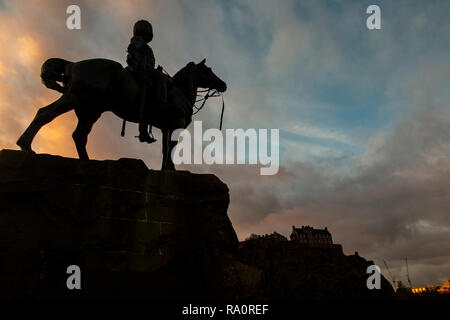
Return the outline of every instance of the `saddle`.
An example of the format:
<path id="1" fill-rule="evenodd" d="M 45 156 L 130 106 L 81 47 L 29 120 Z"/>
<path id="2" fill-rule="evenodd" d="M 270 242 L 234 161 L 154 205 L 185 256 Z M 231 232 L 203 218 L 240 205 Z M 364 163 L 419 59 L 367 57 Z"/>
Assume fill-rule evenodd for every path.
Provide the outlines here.
<path id="1" fill-rule="evenodd" d="M 128 67 L 125 68 L 126 72 L 127 70 L 137 82 L 142 83 L 146 86 L 145 108 L 152 111 L 150 113 L 160 112 L 164 109 L 169 108 L 168 95 L 168 87 L 174 85 L 172 78 L 164 73 L 163 72 L 163 67 L 159 66 L 152 71 L 136 71 L 132 70 Z M 121 136 L 125 135 L 126 120 L 123 120 L 122 128 L 121 132 Z"/>

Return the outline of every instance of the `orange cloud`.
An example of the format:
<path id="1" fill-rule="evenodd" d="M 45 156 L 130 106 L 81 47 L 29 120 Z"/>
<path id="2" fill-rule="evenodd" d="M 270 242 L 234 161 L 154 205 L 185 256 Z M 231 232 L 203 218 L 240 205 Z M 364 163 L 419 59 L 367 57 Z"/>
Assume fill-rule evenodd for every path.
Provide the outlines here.
<path id="1" fill-rule="evenodd" d="M 72 138 L 72 133 L 76 125 L 76 118 L 75 113 L 71 112 L 61 116 L 42 128 L 38 135 L 36 137 L 34 144 L 34 150 L 39 153 L 45 153 L 56 154 L 68 157 L 78 157 Z"/>
<path id="2" fill-rule="evenodd" d="M 17 148 L 14 143 L 32 120 L 38 109 L 47 105 L 56 100 L 59 94 L 43 88 L 39 80 L 40 66 L 47 56 L 51 56 L 47 47 L 47 43 L 40 33 L 35 30 L 27 21 L 21 22 L 20 12 L 0 12 L 0 45 L 2 49 L 0 53 L 0 116 L 4 122 L 0 133 L 0 148 Z M 75 115 L 68 116 L 64 116 L 43 127 L 36 137 L 32 147 L 37 152 L 60 154 L 66 156 L 77 156 L 71 136 L 76 123 Z"/>
<path id="3" fill-rule="evenodd" d="M 42 57 L 42 50 L 39 44 L 34 38 L 29 35 L 25 35 L 17 39 L 16 44 L 16 51 L 18 54 L 17 56 L 19 61 L 26 66 L 30 66 L 42 63 L 43 58 Z"/>
<path id="4" fill-rule="evenodd" d="M 0 77 L 6 75 L 7 71 L 7 70 L 3 62 L 1 60 L 0 63 Z"/>

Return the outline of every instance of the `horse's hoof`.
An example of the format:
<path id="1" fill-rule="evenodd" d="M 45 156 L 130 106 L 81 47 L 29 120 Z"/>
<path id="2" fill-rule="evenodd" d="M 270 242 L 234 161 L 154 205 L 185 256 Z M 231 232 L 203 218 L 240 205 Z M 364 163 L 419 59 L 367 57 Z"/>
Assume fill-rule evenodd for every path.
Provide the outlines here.
<path id="1" fill-rule="evenodd" d="M 26 152 L 35 153 L 32 149 L 30 145 L 22 145 L 16 144 L 20 147 L 21 151 Z"/>
<path id="2" fill-rule="evenodd" d="M 162 166 L 161 171 L 176 171 L 176 169 L 174 168 L 165 168 L 163 167 Z"/>
<path id="3" fill-rule="evenodd" d="M 140 133 L 138 137 L 140 142 L 146 142 L 150 144 L 157 141 L 156 139 L 151 136 L 147 133 Z"/>

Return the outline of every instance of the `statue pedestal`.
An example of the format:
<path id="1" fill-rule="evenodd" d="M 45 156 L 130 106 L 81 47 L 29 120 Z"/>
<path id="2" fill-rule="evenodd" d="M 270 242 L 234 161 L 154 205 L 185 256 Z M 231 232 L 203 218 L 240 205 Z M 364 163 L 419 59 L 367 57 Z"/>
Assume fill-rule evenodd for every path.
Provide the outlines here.
<path id="1" fill-rule="evenodd" d="M 191 173 L 186 171 L 166 172 L 149 170 L 141 160 L 125 159 L 114 161 L 98 161 L 71 159 L 55 156 L 2 150 L 0 157 L 0 295 L 10 297 L 34 296 L 39 297 L 106 297 L 110 296 L 141 297 L 169 297 L 184 296 L 183 288 L 192 293 L 191 281 L 203 290 L 201 281 L 197 277 L 201 262 L 218 249 L 231 250 L 237 246 L 238 241 L 227 214 L 229 200 L 228 187 L 213 175 Z M 68 265 L 77 265 L 81 268 L 82 290 L 67 290 L 66 281 L 69 276 L 66 272 Z"/>

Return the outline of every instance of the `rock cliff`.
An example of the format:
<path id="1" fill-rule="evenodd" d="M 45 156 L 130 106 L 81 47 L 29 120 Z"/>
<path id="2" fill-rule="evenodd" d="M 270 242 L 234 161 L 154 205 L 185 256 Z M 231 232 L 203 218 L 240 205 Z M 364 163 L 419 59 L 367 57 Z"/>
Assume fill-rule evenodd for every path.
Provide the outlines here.
<path id="1" fill-rule="evenodd" d="M 115 161 L 99 161 L 71 159 L 55 156 L 4 150 L 0 152 L 0 297 L 13 298 L 29 297 L 41 299 L 50 298 L 139 298 L 162 299 L 204 298 L 213 299 L 240 299 L 291 298 L 295 299 L 331 297 L 343 298 L 348 297 L 391 297 L 392 288 L 388 285 L 376 295 L 365 289 L 365 268 L 369 262 L 340 254 L 297 248 L 289 242 L 265 247 L 240 244 L 227 214 L 229 195 L 227 186 L 214 175 L 189 173 L 185 171 L 167 172 L 149 170 L 141 160 L 123 159 Z M 67 268 L 72 264 L 81 268 L 81 290 L 67 290 Z"/>

